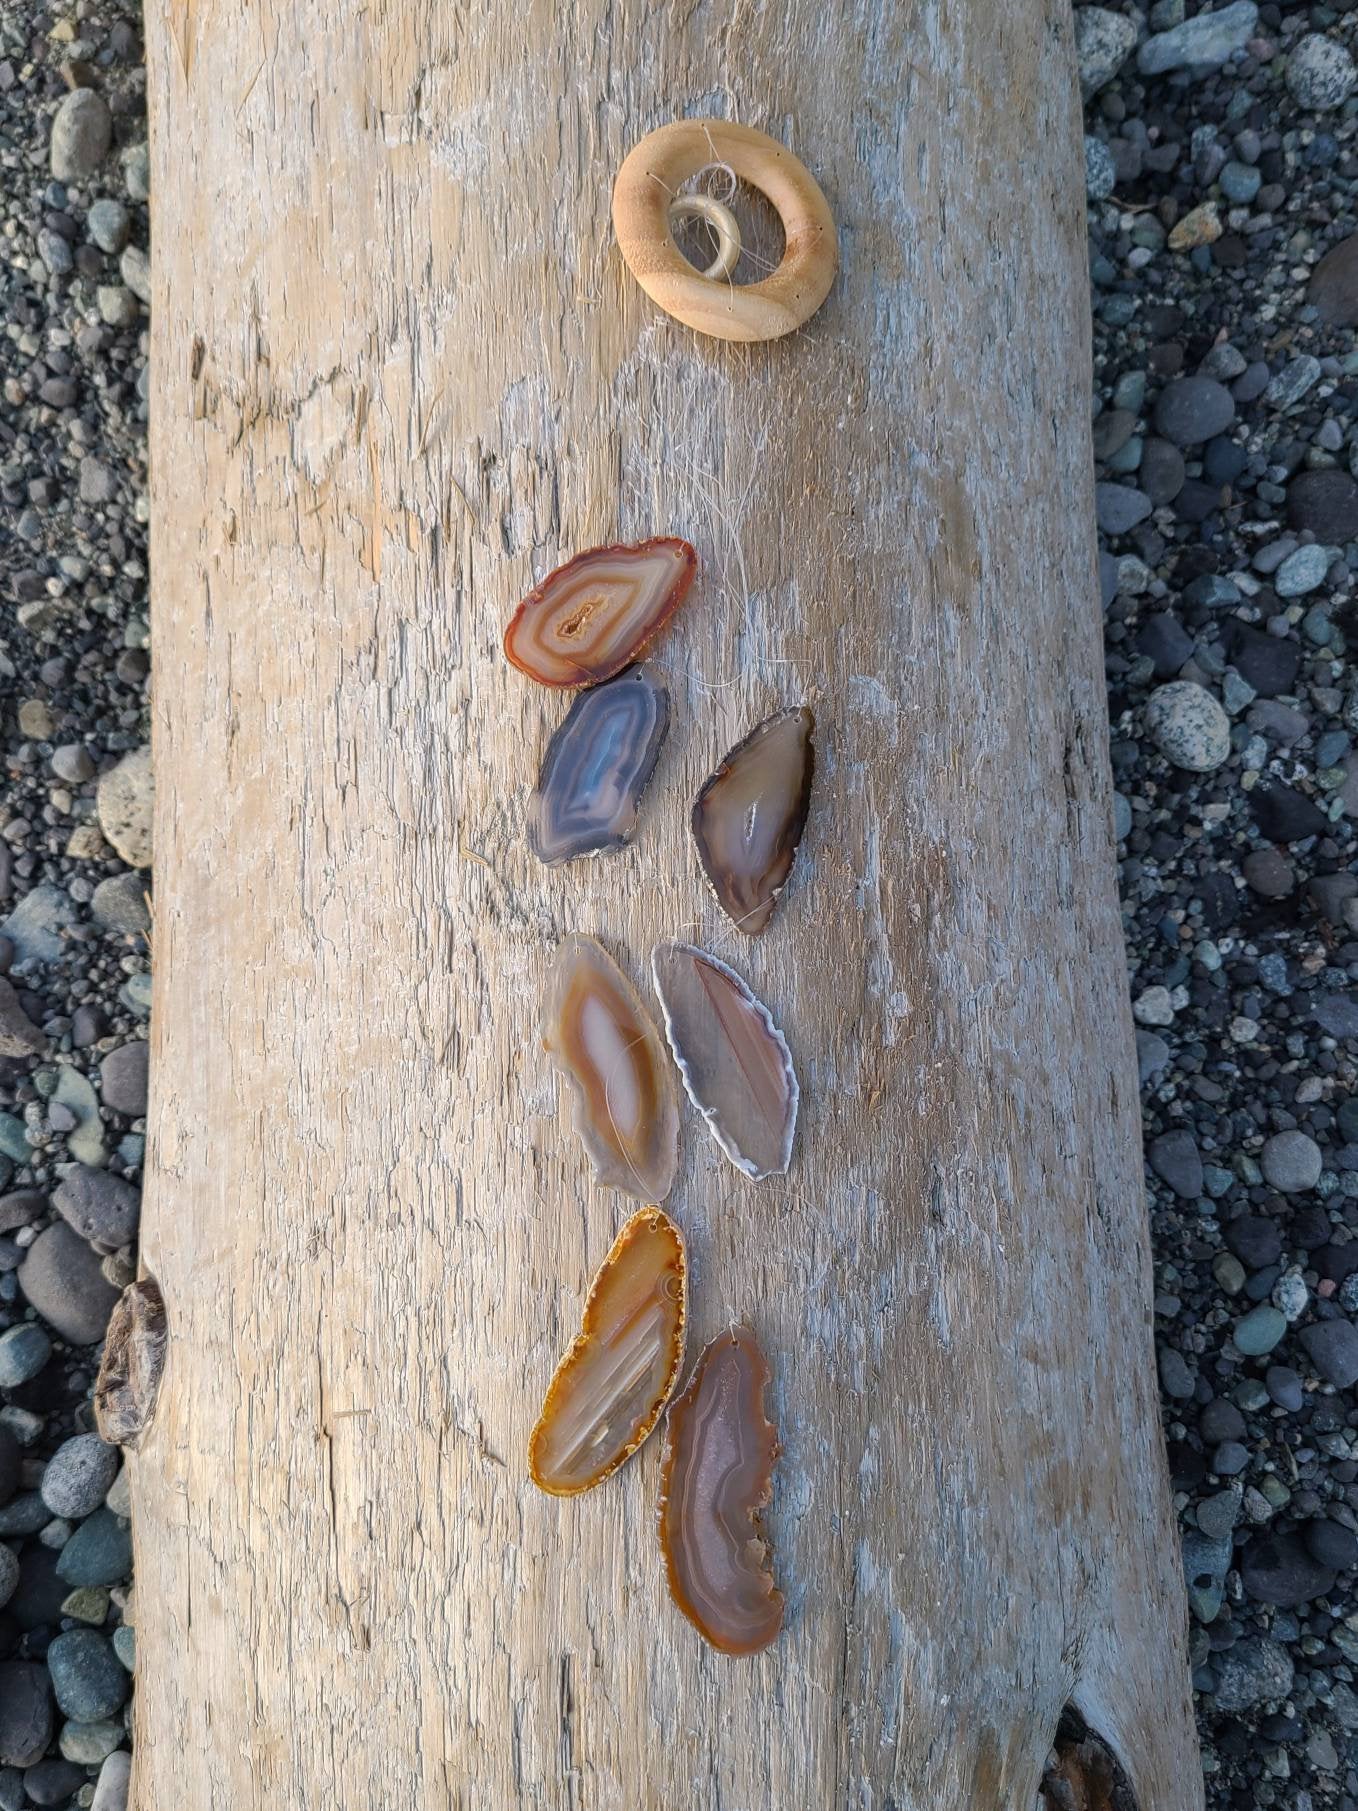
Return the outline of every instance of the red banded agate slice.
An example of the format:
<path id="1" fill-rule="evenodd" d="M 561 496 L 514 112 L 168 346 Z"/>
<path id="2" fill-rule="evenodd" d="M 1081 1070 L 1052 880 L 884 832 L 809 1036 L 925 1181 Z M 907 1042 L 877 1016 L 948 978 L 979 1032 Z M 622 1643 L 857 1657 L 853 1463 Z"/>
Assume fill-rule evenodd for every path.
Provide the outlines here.
<path id="1" fill-rule="evenodd" d="M 512 664 L 531 678 L 552 687 L 577 687 L 596 683 L 617 674 L 655 638 L 686 595 L 696 571 L 696 553 L 688 543 L 676 537 L 658 537 L 636 544 L 615 544 L 586 551 L 551 573 L 519 604 L 504 637 L 505 653 Z"/>
<path id="2" fill-rule="evenodd" d="M 551 968 L 542 1022 L 543 1044 L 576 1093 L 575 1124 L 599 1180 L 648 1203 L 663 1202 L 672 1187 L 677 1165 L 678 1112 L 675 1091 L 662 1040 L 640 997 L 601 945 L 589 937 L 573 934 L 561 943 Z"/>
<path id="3" fill-rule="evenodd" d="M 686 1091 L 730 1161 L 755 1181 L 786 1171 L 790 1163 L 800 1092 L 787 1043 L 767 1010 L 737 973 L 709 953 L 690 945 L 670 941 L 657 946 L 652 957 L 653 981 L 662 1006 L 667 1037 Z"/>
<path id="4" fill-rule="evenodd" d="M 680 1231 L 660 1208 L 645 1208 L 627 1220 L 591 1284 L 579 1333 L 557 1367 L 529 1443 L 529 1469 L 537 1486 L 551 1495 L 574 1496 L 596 1485 L 622 1465 L 649 1437 L 675 1384 L 682 1359 L 686 1313 L 686 1260 Z"/>
<path id="5" fill-rule="evenodd" d="M 670 1590 L 678 1607 L 713 1647 L 732 1655 L 751 1655 L 769 1646 L 781 1629 L 785 1604 L 772 1575 L 759 1515 L 770 1499 L 772 1475 L 779 1450 L 777 1435 L 764 1410 L 770 1370 L 752 1331 L 737 1325 L 713 1340 L 702 1352 L 689 1383 L 670 1408 L 663 1460 L 659 1530 Z"/>

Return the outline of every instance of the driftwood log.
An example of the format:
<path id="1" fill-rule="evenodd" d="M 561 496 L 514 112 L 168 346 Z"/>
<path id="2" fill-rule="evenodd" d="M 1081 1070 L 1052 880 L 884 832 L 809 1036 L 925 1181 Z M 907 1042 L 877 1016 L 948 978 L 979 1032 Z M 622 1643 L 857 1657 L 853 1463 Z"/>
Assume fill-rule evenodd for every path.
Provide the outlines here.
<path id="1" fill-rule="evenodd" d="M 144 1253 L 167 1298 L 170 1352 L 158 1410 L 136 1456 L 138 1811 L 311 1807 L 595 1811 L 1030 1811 L 1061 1710 L 1072 1703 L 1121 1758 L 1143 1811 L 1199 1806 L 1179 1572 L 1155 1407 L 1136 1081 L 1115 895 L 1093 539 L 1080 130 L 1067 0 L 921 0 L 906 6 L 580 4 L 151 0 L 155 291 L 153 521 L 158 801 L 154 1094 Z M 744 1317 L 769 1353 L 783 1450 L 767 1523 L 789 1622 L 766 1655 L 736 1662 L 707 1650 L 667 1600 L 655 1537 L 658 1442 L 587 1497 L 551 1501 L 528 1483 L 524 1443 L 589 1281 L 630 1204 L 592 1185 L 536 1028 L 543 976 L 559 937 L 597 934 L 640 986 L 655 941 L 685 935 L 737 964 L 786 1029 L 804 1089 L 791 1175 L 750 1186 L 687 1112 L 673 1212 L 688 1234 L 694 1286 L 690 1348 Z M 566 704 L 509 669 L 499 639 L 515 600 L 557 561 L 602 539 L 687 535 L 703 574 L 657 653 L 676 717 L 631 850 L 548 872 L 526 850 L 522 816 L 539 755 Z M 752 348 L 698 337 L 661 314 L 626 274 L 609 230 L 610 185 L 627 150 L 657 123 L 707 112 L 780 136 L 815 172 L 839 224 L 841 275 L 805 330 Z M 739 940 L 702 888 L 686 808 L 716 760 L 763 714 L 805 699 L 818 715 L 819 776 L 799 868 L 762 941 Z"/>

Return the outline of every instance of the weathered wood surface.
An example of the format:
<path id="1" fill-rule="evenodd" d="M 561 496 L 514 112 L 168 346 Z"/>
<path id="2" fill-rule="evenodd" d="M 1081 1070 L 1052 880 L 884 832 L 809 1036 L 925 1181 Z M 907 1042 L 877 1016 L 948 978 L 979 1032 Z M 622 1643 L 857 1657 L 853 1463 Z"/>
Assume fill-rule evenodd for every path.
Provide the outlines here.
<path id="1" fill-rule="evenodd" d="M 1183 1656 L 1181 1595 L 1154 1405 L 1136 1085 L 1115 899 L 1092 538 L 1079 125 L 1065 0 L 666 7 L 398 0 L 369 5 L 152 0 L 156 252 L 153 483 L 158 780 L 155 1083 L 144 1251 L 170 1306 L 167 1384 L 136 1472 L 139 1811 L 335 1806 L 608 1811 L 1029 1810 L 1058 1711 L 1072 1697 L 1123 1756 L 1147 1811 L 1189 1811 L 1201 1802 Z M 790 1624 L 768 1655 L 737 1664 L 705 1650 L 666 1599 L 656 1547 L 657 1442 L 595 1494 L 563 1504 L 531 1489 L 523 1445 L 591 1274 L 629 1205 L 591 1185 L 534 1022 L 553 943 L 573 928 L 601 935 L 639 984 L 654 940 L 686 934 L 736 961 L 785 1026 L 805 1084 L 798 1154 L 787 1182 L 748 1186 L 689 1114 L 673 1211 L 688 1231 L 694 1274 L 692 1350 L 735 1315 L 751 1319 L 772 1359 L 784 1452 L 770 1523 Z M 528 855 L 521 821 L 538 754 L 567 705 L 508 669 L 497 644 L 511 605 L 556 560 L 602 538 L 677 531 L 696 541 L 706 573 L 659 653 L 677 713 L 632 851 L 551 873 Z M 763 349 L 703 342 L 660 315 L 625 275 L 608 227 L 611 177 L 637 136 L 681 113 L 722 113 L 783 135 L 823 183 L 841 228 L 842 276 L 807 331 Z M 820 775 L 799 871 L 763 943 L 734 947 L 687 840 L 686 805 L 715 761 L 762 713 L 805 697 L 819 716 Z"/>

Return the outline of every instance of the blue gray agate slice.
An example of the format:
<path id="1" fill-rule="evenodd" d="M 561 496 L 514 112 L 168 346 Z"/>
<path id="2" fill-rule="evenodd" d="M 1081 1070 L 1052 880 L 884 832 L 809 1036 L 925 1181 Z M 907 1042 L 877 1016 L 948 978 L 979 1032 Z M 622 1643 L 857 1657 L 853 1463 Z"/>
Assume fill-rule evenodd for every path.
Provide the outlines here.
<path id="1" fill-rule="evenodd" d="M 551 865 L 623 847 L 635 833 L 640 800 L 653 771 L 669 726 L 669 693 L 644 665 L 635 665 L 606 682 L 580 692 L 548 746 L 528 811 L 528 838 L 535 856 Z"/>

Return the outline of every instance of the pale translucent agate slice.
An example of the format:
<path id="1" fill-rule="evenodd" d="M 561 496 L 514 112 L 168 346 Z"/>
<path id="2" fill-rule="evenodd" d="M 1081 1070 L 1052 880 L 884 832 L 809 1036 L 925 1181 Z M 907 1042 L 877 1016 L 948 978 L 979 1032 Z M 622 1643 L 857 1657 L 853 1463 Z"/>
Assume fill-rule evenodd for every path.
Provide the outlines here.
<path id="1" fill-rule="evenodd" d="M 672 1186 L 677 1165 L 678 1107 L 669 1066 L 657 1029 L 637 993 L 602 947 L 592 938 L 572 934 L 558 948 L 549 978 L 542 1023 L 543 1044 L 574 1089 L 576 1100 L 574 1122 L 600 1182 L 618 1188 L 644 1202 L 663 1203 Z"/>
<path id="2" fill-rule="evenodd" d="M 668 1040 L 687 1092 L 727 1157 L 755 1181 L 788 1170 L 795 1131 L 799 1090 L 788 1047 L 768 1011 L 735 972 L 713 956 L 693 946 L 672 942 L 658 945 L 652 957 L 653 979 L 662 1007 Z"/>
<path id="3" fill-rule="evenodd" d="M 673 1402 L 667 1420 L 659 1527 L 669 1586 L 676 1603 L 709 1643 L 727 1654 L 750 1655 L 770 1645 L 781 1629 L 785 1604 L 773 1578 L 759 1517 L 770 1498 L 773 1468 L 779 1452 L 776 1431 L 765 1414 L 765 1395 L 771 1372 L 751 1330 L 737 1325 L 711 1342 L 701 1354 L 688 1385 Z"/>
<path id="4" fill-rule="evenodd" d="M 686 1269 L 684 1247 L 679 1230 L 660 1208 L 647 1208 L 633 1215 L 622 1229 L 592 1283 L 583 1315 L 582 1329 L 556 1369 L 529 1444 L 530 1473 L 538 1487 L 553 1495 L 575 1495 L 610 1476 L 649 1437 L 674 1386 L 682 1359 L 686 1313 Z"/>
<path id="5" fill-rule="evenodd" d="M 692 810 L 691 828 L 705 873 L 720 905 L 741 932 L 752 937 L 765 931 L 790 873 L 807 818 L 814 770 L 813 715 L 804 705 L 769 717 L 731 750 L 701 790 Z"/>

